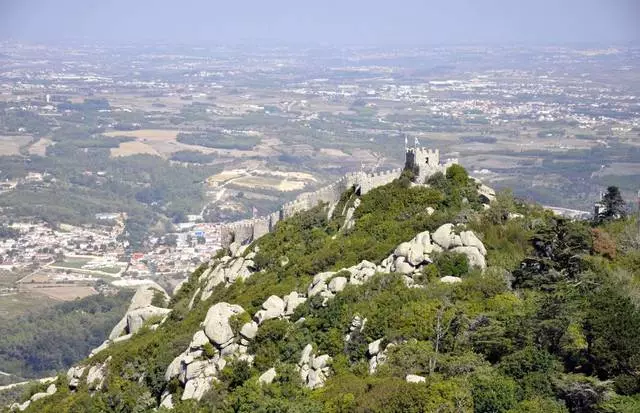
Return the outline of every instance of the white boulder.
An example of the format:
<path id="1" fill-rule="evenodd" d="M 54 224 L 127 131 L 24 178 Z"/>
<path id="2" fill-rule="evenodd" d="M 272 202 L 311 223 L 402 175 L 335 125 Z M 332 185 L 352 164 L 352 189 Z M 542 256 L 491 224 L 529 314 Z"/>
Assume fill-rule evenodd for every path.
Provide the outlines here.
<path id="1" fill-rule="evenodd" d="M 258 329 L 258 325 L 255 321 L 245 323 L 241 328 L 240 333 L 245 339 L 252 340 L 256 336 Z"/>
<path id="2" fill-rule="evenodd" d="M 424 383 L 426 382 L 426 378 L 422 376 L 410 374 L 406 376 L 406 381 L 409 383 Z"/>
<path id="3" fill-rule="evenodd" d="M 259 384 L 265 384 L 267 385 L 272 383 L 276 376 L 276 372 L 275 368 L 272 367 L 261 375 L 258 379 Z"/>
<path id="4" fill-rule="evenodd" d="M 194 399 L 199 401 L 202 397 L 211 387 L 211 381 L 215 379 L 209 377 L 198 377 L 193 379 L 186 382 L 183 394 L 181 399 L 184 400 Z"/>
<path id="5" fill-rule="evenodd" d="M 369 355 L 373 356 L 377 355 L 380 351 L 380 348 L 383 338 L 376 340 L 369 344 L 368 347 L 368 351 Z"/>
<path id="6" fill-rule="evenodd" d="M 439 279 L 439 281 L 445 283 L 449 284 L 458 283 L 462 282 L 462 279 L 460 277 L 450 276 L 444 276 Z"/>
<path id="7" fill-rule="evenodd" d="M 311 344 L 307 344 L 302 351 L 300 360 L 298 364 L 300 366 L 301 366 L 305 364 L 309 364 L 310 358 L 313 350 L 313 346 Z"/>
<path id="8" fill-rule="evenodd" d="M 194 334 L 190 343 L 189 346 L 190 349 L 197 349 L 201 348 L 205 345 L 210 342 L 209 339 L 204 332 L 205 331 L 199 330 Z"/>

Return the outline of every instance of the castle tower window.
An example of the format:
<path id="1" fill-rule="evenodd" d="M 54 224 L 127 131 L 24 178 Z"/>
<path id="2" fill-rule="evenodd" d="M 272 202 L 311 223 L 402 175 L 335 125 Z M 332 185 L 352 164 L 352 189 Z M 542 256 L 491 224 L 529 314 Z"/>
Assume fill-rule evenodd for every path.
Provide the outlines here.
<path id="1" fill-rule="evenodd" d="M 429 159 L 427 156 L 426 160 L 426 164 L 429 164 Z"/>

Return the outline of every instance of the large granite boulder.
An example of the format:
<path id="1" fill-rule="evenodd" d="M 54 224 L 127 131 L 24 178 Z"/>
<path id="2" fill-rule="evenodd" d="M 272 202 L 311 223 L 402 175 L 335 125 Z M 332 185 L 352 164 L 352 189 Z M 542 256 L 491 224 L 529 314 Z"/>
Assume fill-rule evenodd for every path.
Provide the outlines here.
<path id="1" fill-rule="evenodd" d="M 219 347 L 229 343 L 234 337 L 234 333 L 229 323 L 229 318 L 235 315 L 243 313 L 244 309 L 238 305 L 234 305 L 223 302 L 220 302 L 210 307 L 203 323 L 205 333 L 212 343 L 216 344 Z"/>

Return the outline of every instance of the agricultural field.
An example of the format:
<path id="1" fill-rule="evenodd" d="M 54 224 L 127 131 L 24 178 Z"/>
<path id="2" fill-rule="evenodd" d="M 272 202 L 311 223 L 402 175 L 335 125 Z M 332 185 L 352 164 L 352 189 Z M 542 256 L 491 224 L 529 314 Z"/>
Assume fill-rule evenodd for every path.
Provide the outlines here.
<path id="1" fill-rule="evenodd" d="M 48 146 L 52 145 L 53 142 L 49 139 L 44 138 L 40 138 L 40 139 L 28 147 L 28 153 L 31 155 L 46 156 L 46 151 Z"/>
<path id="2" fill-rule="evenodd" d="M 32 138 L 29 136 L 0 136 L 0 156 L 20 155 L 20 149 L 31 141 Z"/>

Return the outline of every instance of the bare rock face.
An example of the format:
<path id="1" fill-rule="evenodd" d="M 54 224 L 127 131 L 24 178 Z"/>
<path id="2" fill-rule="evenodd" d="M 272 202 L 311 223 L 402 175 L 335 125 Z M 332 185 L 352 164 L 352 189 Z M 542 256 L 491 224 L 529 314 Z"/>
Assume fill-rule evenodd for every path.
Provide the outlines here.
<path id="1" fill-rule="evenodd" d="M 301 354 L 301 357 L 299 362 L 298 365 L 301 366 L 305 364 L 309 364 L 311 354 L 313 350 L 313 348 L 312 344 L 307 344 L 303 350 Z"/>
<path id="2" fill-rule="evenodd" d="M 462 280 L 460 277 L 450 276 L 444 276 L 439 279 L 439 281 L 445 283 L 450 284 L 462 282 Z"/>
<path id="3" fill-rule="evenodd" d="M 179 375 L 181 371 L 181 364 L 184 357 L 186 356 L 186 352 L 185 352 L 175 358 L 168 366 L 164 377 L 167 382 L 173 378 Z"/>
<path id="4" fill-rule="evenodd" d="M 496 199 L 496 195 L 495 191 L 491 188 L 483 184 L 480 184 L 478 188 L 478 193 L 482 202 L 485 204 L 487 204 L 495 200 Z"/>
<path id="5" fill-rule="evenodd" d="M 397 256 L 407 257 L 408 256 L 411 249 L 411 243 L 407 242 L 403 242 L 397 246 L 394 252 L 394 255 Z"/>
<path id="6" fill-rule="evenodd" d="M 244 312 L 244 309 L 240 306 L 221 302 L 210 307 L 203 323 L 205 333 L 211 342 L 219 346 L 226 344 L 234 338 L 234 333 L 229 323 L 229 318 L 233 316 Z"/>
<path id="7" fill-rule="evenodd" d="M 322 371 L 318 370 L 310 369 L 307 378 L 307 385 L 310 389 L 314 389 L 322 387 L 326 381 L 326 377 Z"/>
<path id="8" fill-rule="evenodd" d="M 153 307 L 151 304 L 156 294 L 162 294 L 165 301 L 169 299 L 167 293 L 158 285 L 154 283 L 149 285 L 140 286 L 132 298 L 126 314 L 116 325 L 112 330 L 108 338 L 111 342 L 124 334 L 130 334 L 136 332 L 141 326 L 140 322 L 144 323 L 145 319 L 140 320 L 144 312 L 134 313 L 138 310 L 150 307 L 155 309 L 160 307 Z M 135 314 L 132 319 L 135 332 L 130 329 L 130 327 L 128 314 Z"/>
<path id="9" fill-rule="evenodd" d="M 285 302 L 279 296 L 272 295 L 263 303 L 262 308 L 264 309 L 257 311 L 254 317 L 258 325 L 262 324 L 264 321 L 277 318 L 284 316 L 285 308 Z"/>
<path id="10" fill-rule="evenodd" d="M 330 371 L 329 363 L 331 362 L 331 358 L 328 354 L 317 356 L 312 354 L 313 348 L 311 344 L 307 344 L 302 352 L 298 367 L 301 379 L 306 386 L 311 389 L 315 389 L 323 386 Z"/>
<path id="11" fill-rule="evenodd" d="M 154 282 L 153 284 L 145 285 L 138 288 L 132 299 L 127 311 L 128 312 L 151 305 L 154 297 L 157 292 L 163 295 L 165 301 L 169 299 L 169 297 L 163 288 Z"/>
<path id="12" fill-rule="evenodd" d="M 113 340 L 120 336 L 125 332 L 127 325 L 127 319 L 126 314 L 114 327 L 110 333 L 108 338 L 109 340 Z"/>
<path id="13" fill-rule="evenodd" d="M 110 356 L 104 363 L 96 365 L 90 367 L 86 380 L 87 386 L 89 390 L 100 390 L 104 383 L 107 374 L 108 364 L 112 358 Z"/>
<path id="14" fill-rule="evenodd" d="M 173 409 L 174 406 L 173 401 L 173 396 L 171 393 L 165 392 L 161 397 L 161 402 L 159 407 L 167 409 Z"/>

